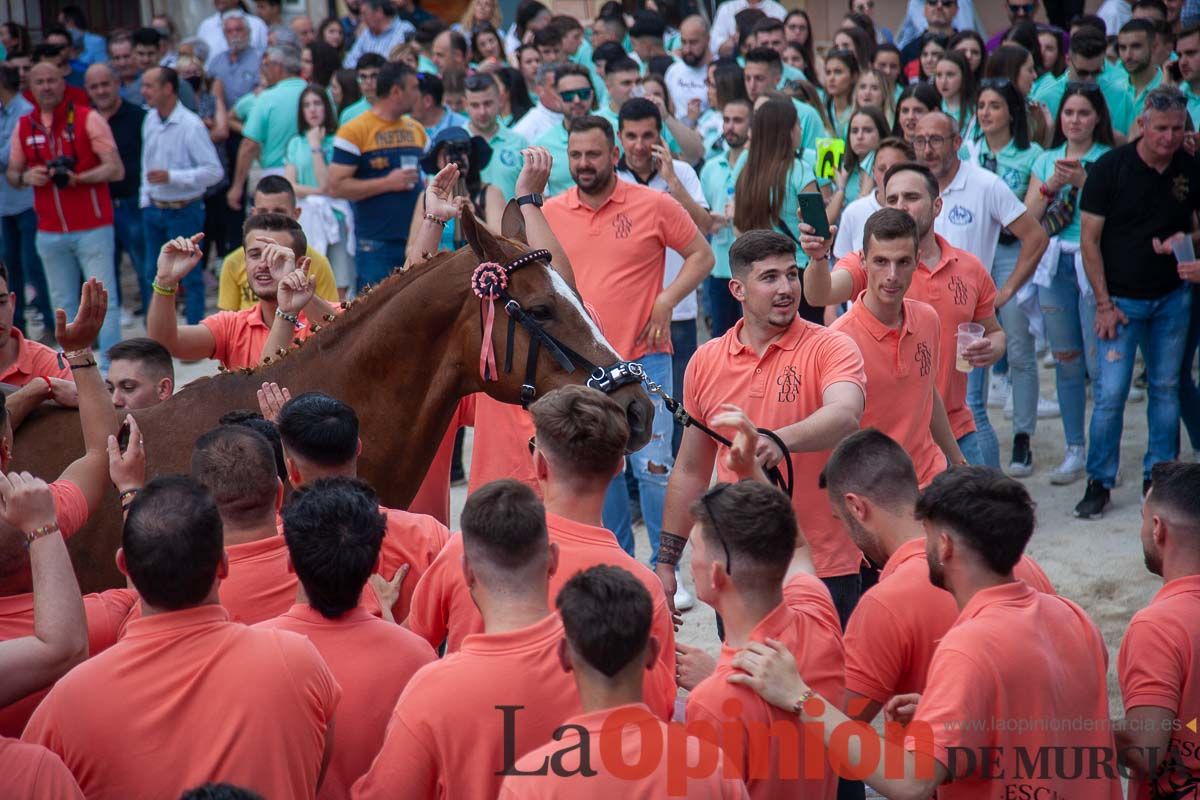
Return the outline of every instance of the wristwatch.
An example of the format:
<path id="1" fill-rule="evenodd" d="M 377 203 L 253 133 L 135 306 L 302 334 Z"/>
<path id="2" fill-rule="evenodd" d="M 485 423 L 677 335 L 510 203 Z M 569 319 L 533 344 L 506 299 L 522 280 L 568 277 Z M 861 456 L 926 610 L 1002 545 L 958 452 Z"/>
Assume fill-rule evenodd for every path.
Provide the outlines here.
<path id="1" fill-rule="evenodd" d="M 537 207 L 541 208 L 544 203 L 543 195 L 538 193 L 530 193 L 517 198 L 518 207 L 531 204 Z"/>

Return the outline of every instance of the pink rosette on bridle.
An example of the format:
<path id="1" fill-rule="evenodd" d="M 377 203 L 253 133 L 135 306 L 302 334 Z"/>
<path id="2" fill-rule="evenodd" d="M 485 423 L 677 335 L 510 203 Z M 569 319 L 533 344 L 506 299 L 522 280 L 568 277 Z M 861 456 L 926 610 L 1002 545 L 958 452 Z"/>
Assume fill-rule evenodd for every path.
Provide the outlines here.
<path id="1" fill-rule="evenodd" d="M 508 287 L 508 272 L 497 262 L 481 262 L 471 276 L 471 286 L 473 293 L 481 299 L 482 334 L 480 364 L 481 375 L 484 380 L 498 380 L 492 336 L 495 313 L 495 302 Z"/>

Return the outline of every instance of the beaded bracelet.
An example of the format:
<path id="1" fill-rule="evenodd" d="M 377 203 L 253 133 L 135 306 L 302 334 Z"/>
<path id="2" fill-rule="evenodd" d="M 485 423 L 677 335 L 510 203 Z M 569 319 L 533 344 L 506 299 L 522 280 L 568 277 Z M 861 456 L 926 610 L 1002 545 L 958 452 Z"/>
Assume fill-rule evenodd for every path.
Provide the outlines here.
<path id="1" fill-rule="evenodd" d="M 38 527 L 30 531 L 25 532 L 25 543 L 27 550 L 34 541 L 60 531 L 58 523 L 51 523 L 51 524 Z"/>

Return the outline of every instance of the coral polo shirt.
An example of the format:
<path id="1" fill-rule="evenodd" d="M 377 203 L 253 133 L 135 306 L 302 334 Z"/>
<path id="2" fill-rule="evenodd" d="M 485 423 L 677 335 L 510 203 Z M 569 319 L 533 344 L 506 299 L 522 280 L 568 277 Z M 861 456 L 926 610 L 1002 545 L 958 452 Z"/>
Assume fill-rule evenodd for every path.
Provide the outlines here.
<path id="1" fill-rule="evenodd" d="M 896 329 L 884 324 L 868 309 L 863 292 L 847 313 L 837 319 L 829 328 L 847 334 L 856 342 L 863 356 L 868 385 L 874 390 L 867 393 L 861 427 L 865 429 L 873 427 L 888 435 L 903 447 L 914 463 L 919 483 L 923 487 L 948 467 L 946 457 L 934 441 L 930 426 L 932 417 L 936 375 L 942 360 L 938 314 L 932 307 L 916 300 L 904 299 L 901 323 Z"/>
<path id="2" fill-rule="evenodd" d="M 348 797 L 352 784 L 367 771 L 375 754 L 379 751 L 391 711 L 411 677 L 422 667 L 437 660 L 435 652 L 423 639 L 397 625 L 379 619 L 362 607 L 355 608 L 336 619 L 327 619 L 308 604 L 297 604 L 280 616 L 258 624 L 255 628 L 285 630 L 306 636 L 322 656 L 343 693 L 339 706 L 333 752 L 317 798 L 321 800 L 335 800 Z"/>
<path id="3" fill-rule="evenodd" d="M 213 353 L 209 357 L 217 360 L 228 370 L 256 367 L 262 363 L 262 352 L 270 333 L 270 325 L 263 322 L 260 302 L 248 308 L 238 311 L 221 311 L 202 320 L 200 324 L 209 329 L 215 340 Z M 307 320 L 301 311 L 295 337 L 304 340 L 311 334 Z"/>
<path id="4" fill-rule="evenodd" d="M 431 566 L 450 538 L 450 532 L 442 523 L 430 516 L 381 506 L 380 511 L 386 515 L 386 530 L 380 551 L 380 572 L 389 580 L 403 564 L 409 564 L 410 570 L 399 588 L 399 596 L 392 610 L 395 621 L 404 621 L 409 615 L 412 596 L 420 579 Z M 369 609 L 373 611 L 378 604 L 373 591 L 368 586 L 364 590 L 363 596 Z"/>
<path id="5" fill-rule="evenodd" d="M 585 301 L 594 307 L 608 339 L 622 359 L 635 360 L 650 352 L 670 352 L 669 336 L 656 349 L 650 341 L 635 341 L 650 317 L 654 302 L 663 289 L 665 252 L 669 249 L 683 252 L 698 234 L 698 228 L 681 204 L 667 193 L 616 179 L 616 185 L 611 195 L 600 208 L 594 210 L 580 200 L 577 185 L 547 201 L 543 211 L 571 263 L 579 293 Z"/>
<path id="6" fill-rule="evenodd" d="M 527 442 L 536 434 L 531 415 L 522 406 L 503 403 L 483 393 L 474 395 L 476 405 L 471 459 L 468 488 L 468 495 L 492 481 L 504 478 L 514 479 L 528 486 L 540 496 L 540 491 Z"/>
<path id="7" fill-rule="evenodd" d="M 910 731 L 925 731 L 905 745 L 961 772 L 967 764 L 966 751 L 990 768 L 943 783 L 937 790 L 938 800 L 974 800 L 1012 797 L 1120 800 L 1122 782 L 1116 777 L 1106 681 L 1107 650 L 1099 630 L 1080 607 L 1059 596 L 1040 593 L 1021 580 L 981 590 L 971 598 L 936 650 Z M 1094 775 L 1088 766 L 1089 753 L 1109 753 L 1112 778 L 1105 777 L 1103 766 Z M 1055 768 L 1054 748 L 1066 748 L 1063 771 Z M 1040 759 L 1048 768 L 1029 767 Z M 1078 757 L 1082 774 L 1073 771 Z"/>
<path id="8" fill-rule="evenodd" d="M 623 550 L 609 530 L 581 523 L 547 512 L 548 539 L 559 547 L 558 569 L 550 578 L 548 604 L 553 609 L 558 593 L 569 579 L 580 572 L 597 565 L 618 566 L 632 573 L 649 590 L 653 604 L 652 634 L 658 638 L 660 645 L 658 664 L 645 679 L 644 700 L 665 720 L 670 720 L 676 696 L 674 630 L 661 582 L 654 573 Z M 466 636 L 484 631 L 483 620 L 470 596 L 462 570 L 462 534 L 455 534 L 416 588 L 406 626 L 436 647 L 446 640 L 448 653 L 457 652 Z"/>
<path id="9" fill-rule="evenodd" d="M 844 637 L 846 689 L 881 704 L 899 694 L 923 693 L 931 660 L 939 643 L 958 617 L 959 611 L 954 596 L 930 583 L 924 537 L 917 537 L 904 543 L 892 554 L 881 571 L 878 583 L 864 594 L 849 619 Z M 1023 556 L 1014 569 L 1014 575 L 1038 591 L 1053 595 L 1053 586 L 1039 566 L 1027 556 Z"/>
<path id="10" fill-rule="evenodd" d="M 1118 662 L 1118 673 L 1125 711 L 1141 706 L 1153 706 L 1171 710 L 1180 723 L 1172 731 L 1168 752 L 1156 780 L 1131 782 L 1130 800 L 1148 800 L 1153 797 L 1175 797 L 1182 786 L 1200 786 L 1200 736 L 1194 728 L 1200 712 L 1200 574 L 1171 580 L 1161 588 L 1149 605 L 1135 614 L 1122 641 Z"/>
<path id="11" fill-rule="evenodd" d="M 687 699 L 686 715 L 690 731 L 719 744 L 737 768 L 734 774 L 744 778 L 750 797 L 759 800 L 792 797 L 832 800 L 836 797 L 838 778 L 825 758 L 818 769 L 805 765 L 804 752 L 822 746 L 804 740 L 809 735 L 795 714 L 773 707 L 747 687 L 727 682 L 734 669 L 731 663 L 739 648 L 724 644 L 714 673 L 696 686 Z M 825 697 L 841 698 L 843 683 L 843 654 L 837 615 L 797 613 L 785 593 L 785 600 L 756 624 L 748 640 L 762 642 L 769 638 L 782 642 L 796 658 L 798 671 L 812 689 Z M 795 732 L 795 738 L 773 735 L 765 749 L 754 729 L 765 730 L 777 722 Z M 796 602 L 807 588 L 801 582 L 793 589 L 791 602 Z M 740 730 L 737 742 L 727 740 L 732 730 Z M 708 723 L 712 728 L 697 726 L 697 722 Z"/>
<path id="12" fill-rule="evenodd" d="M 499 796 L 501 800 L 552 800 L 556 798 L 620 798 L 624 800 L 660 800 L 671 796 L 686 797 L 690 800 L 740 800 L 747 797 L 745 785 L 739 778 L 727 775 L 724 766 L 724 754 L 713 743 L 688 735 L 680 764 L 671 766 L 680 774 L 678 786 L 671 786 L 667 757 L 668 726 L 645 705 L 632 704 L 586 713 L 566 720 L 567 731 L 560 741 L 552 741 L 533 751 L 518 761 L 518 770 L 527 773 L 539 770 L 559 753 L 565 753 L 557 758 L 562 774 L 551 770 L 542 775 L 513 775 L 505 778 Z M 649 756 L 651 769 L 648 775 L 634 779 L 615 775 L 609 767 L 613 744 L 601 744 L 614 736 L 613 729 L 619 724 L 616 739 L 622 765 L 640 765 Z M 587 765 L 594 773 L 580 774 L 583 749 L 588 753 Z M 683 775 L 683 763 L 705 774 L 694 777 Z"/>
<path id="13" fill-rule="evenodd" d="M 352 797 L 357 800 L 390 799 L 399 797 L 475 800 L 498 796 L 508 745 L 512 761 L 550 739 L 565 720 L 580 713 L 578 694 L 572 676 L 563 670 L 556 652 L 564 634 L 560 618 L 553 612 L 531 626 L 503 633 L 471 635 L 464 640 L 461 650 L 421 669 L 409 682 L 396 705 L 382 746 L 368 773 L 353 786 Z M 497 706 L 520 706 L 520 710 L 498 710 Z"/>
<path id="14" fill-rule="evenodd" d="M 862 355 L 851 337 L 796 317 L 783 335 L 768 346 L 761 357 L 740 339 L 745 320 L 741 320 L 722 337 L 705 342 L 692 357 L 685 375 L 684 406 L 691 416 L 709 425 L 725 402 L 739 406 L 757 426 L 777 430 L 800 421 L 822 408 L 824 391 L 836 383 L 851 383 L 867 394 L 867 382 Z M 862 556 L 833 515 L 826 492 L 818 487 L 818 477 L 832 451 L 791 453 L 795 474 L 792 501 L 800 528 L 810 547 L 817 575 L 824 578 L 858 573 Z M 719 481 L 737 481 L 738 477 L 724 466 L 723 446 L 719 446 L 716 467 Z"/>
<path id="15" fill-rule="evenodd" d="M 207 604 L 179 611 L 161 613 L 131 621 L 121 642 L 79 665 L 58 682 L 33 714 L 22 739 L 43 745 L 61 757 L 89 800 L 178 797 L 183 791 L 209 781 L 232 783 L 271 798 L 315 797 L 326 737 L 341 691 L 315 647 L 303 637 L 284 631 L 259 630 L 230 621 L 225 608 Z"/>
<path id="16" fill-rule="evenodd" d="M 17 327 L 13 326 L 9 328 L 9 336 L 17 341 L 17 355 L 13 363 L 0 373 L 0 382 L 20 387 L 37 378 L 46 377 L 74 380 L 69 366 L 58 364 L 57 351 L 38 342 L 26 339 Z"/>
<path id="17" fill-rule="evenodd" d="M 229 563 L 229 575 L 219 586 L 221 605 L 229 612 L 231 620 L 250 625 L 279 616 L 288 610 L 296 600 L 298 583 L 296 576 L 289 568 L 287 545 L 282 534 L 248 542 L 226 546 L 225 550 Z"/>
<path id="18" fill-rule="evenodd" d="M 21 742 L 15 739 L 0 737 L 0 772 L 5 796 L 13 798 L 26 798 L 40 800 L 83 800 L 84 796 L 74 778 L 58 756 L 41 746 Z"/>
<path id="19" fill-rule="evenodd" d="M 943 237 L 935 234 L 941 253 L 941 261 L 932 267 L 920 262 L 906 296 L 933 306 L 941 323 L 940 334 L 942 358 L 938 364 L 937 383 L 955 437 L 960 438 L 975 430 L 974 419 L 965 401 L 967 374 L 956 370 L 953 356 L 957 351 L 956 335 L 959 324 L 967 322 L 980 322 L 995 315 L 994 303 L 996 290 L 993 280 L 978 258 L 969 252 L 954 247 Z M 852 296 L 857 297 L 868 285 L 861 251 L 853 251 L 838 261 L 834 268 L 848 271 L 852 280 Z"/>

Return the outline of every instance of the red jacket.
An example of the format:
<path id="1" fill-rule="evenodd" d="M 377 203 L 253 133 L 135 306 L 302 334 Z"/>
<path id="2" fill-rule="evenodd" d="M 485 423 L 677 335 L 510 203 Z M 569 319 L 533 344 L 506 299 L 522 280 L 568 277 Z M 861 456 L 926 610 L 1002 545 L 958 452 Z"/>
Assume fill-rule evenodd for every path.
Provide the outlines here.
<path id="1" fill-rule="evenodd" d="M 60 155 L 72 156 L 77 160 L 73 171 L 78 174 L 88 171 L 101 163 L 86 132 L 87 117 L 95 111 L 64 100 L 55 110 L 50 132 L 41 125 L 41 111 L 36 108 L 18 121 L 18 133 L 22 150 L 29 167 L 46 165 Z M 112 224 L 113 212 L 107 183 L 85 184 L 60 189 L 52 181 L 43 186 L 34 188 L 34 206 L 40 231 L 55 233 L 85 231 Z"/>

